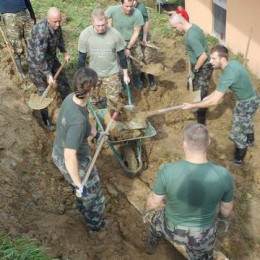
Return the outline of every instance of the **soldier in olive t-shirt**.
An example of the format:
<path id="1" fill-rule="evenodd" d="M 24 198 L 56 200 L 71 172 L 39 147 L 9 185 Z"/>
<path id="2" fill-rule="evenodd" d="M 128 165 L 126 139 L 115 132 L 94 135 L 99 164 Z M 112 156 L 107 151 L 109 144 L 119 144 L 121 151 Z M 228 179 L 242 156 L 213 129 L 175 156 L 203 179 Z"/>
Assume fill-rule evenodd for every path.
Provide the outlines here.
<path id="1" fill-rule="evenodd" d="M 128 58 L 130 54 L 139 60 L 143 60 L 143 56 L 140 44 L 138 40 L 139 34 L 144 23 L 143 17 L 141 13 L 138 9 L 134 8 L 133 1 L 123 0 L 125 1 L 121 1 L 122 5 L 111 6 L 106 10 L 106 14 L 109 20 L 109 25 L 113 26 L 117 30 L 118 30 L 123 37 L 127 44 L 125 52 Z M 137 88 L 142 87 L 140 79 L 141 69 L 141 65 L 138 63 L 128 59 L 129 70 L 131 68 L 132 76 L 132 81 L 133 85 Z"/>

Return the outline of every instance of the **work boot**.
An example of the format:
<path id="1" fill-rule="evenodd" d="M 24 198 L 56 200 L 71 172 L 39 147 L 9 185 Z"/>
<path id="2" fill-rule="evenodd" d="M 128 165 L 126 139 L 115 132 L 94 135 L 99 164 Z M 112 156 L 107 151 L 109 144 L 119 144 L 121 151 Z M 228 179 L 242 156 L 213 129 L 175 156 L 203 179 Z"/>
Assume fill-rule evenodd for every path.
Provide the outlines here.
<path id="1" fill-rule="evenodd" d="M 150 90 L 155 91 L 158 89 L 158 88 L 155 81 L 154 76 L 155 75 L 149 74 L 148 75 L 149 82 Z"/>
<path id="2" fill-rule="evenodd" d="M 19 71 L 23 79 L 27 78 L 26 77 L 26 76 L 23 70 L 21 62 L 21 56 L 19 56 L 21 55 L 17 56 L 15 60 Z"/>
<path id="3" fill-rule="evenodd" d="M 89 237 L 91 238 L 95 238 L 101 231 L 107 228 L 110 223 L 110 221 L 108 220 L 103 219 L 101 224 L 99 228 L 99 229 L 94 230 L 90 229 L 89 228 L 88 234 L 89 232 Z"/>
<path id="4" fill-rule="evenodd" d="M 241 166 L 245 157 L 247 152 L 247 148 L 240 148 L 236 147 L 234 158 L 231 160 L 229 161 L 232 162 L 234 165 Z"/>
<path id="5" fill-rule="evenodd" d="M 254 145 L 254 139 L 255 141 L 254 135 L 254 131 L 253 133 L 247 134 L 247 142 L 249 147 L 253 147 Z"/>
<path id="6" fill-rule="evenodd" d="M 135 74 L 132 76 L 133 82 L 133 86 L 136 88 L 143 88 L 143 83 L 140 78 L 140 74 Z"/>
<path id="7" fill-rule="evenodd" d="M 197 122 L 201 124 L 206 125 L 206 114 L 207 110 L 205 109 L 198 109 L 197 114 Z"/>
<path id="8" fill-rule="evenodd" d="M 146 76 L 144 72 L 141 72 L 140 77 L 141 85 L 145 88 L 147 85 L 147 80 Z"/>
<path id="9" fill-rule="evenodd" d="M 150 231 L 149 234 L 147 241 L 146 248 L 146 253 L 149 254 L 154 254 L 159 243 L 159 239 L 161 238 L 154 236 Z"/>
<path id="10" fill-rule="evenodd" d="M 45 108 L 40 110 L 41 112 L 42 119 L 44 124 L 44 128 L 49 131 L 55 131 L 56 128 L 55 127 L 51 122 L 48 115 L 48 110 L 49 109 Z"/>

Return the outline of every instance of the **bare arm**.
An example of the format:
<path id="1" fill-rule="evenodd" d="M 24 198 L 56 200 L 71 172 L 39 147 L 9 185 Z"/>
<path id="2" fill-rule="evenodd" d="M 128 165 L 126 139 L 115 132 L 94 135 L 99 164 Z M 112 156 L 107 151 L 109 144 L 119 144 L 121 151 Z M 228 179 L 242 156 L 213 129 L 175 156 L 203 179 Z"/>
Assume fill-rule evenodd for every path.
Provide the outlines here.
<path id="1" fill-rule="evenodd" d="M 112 18 L 109 18 L 108 21 L 108 26 L 113 27 L 113 22 Z"/>
<path id="2" fill-rule="evenodd" d="M 129 49 L 130 48 L 135 44 L 137 40 L 142 27 L 141 26 L 139 27 L 134 27 L 134 31 L 132 36 L 128 44 Z"/>
<path id="3" fill-rule="evenodd" d="M 205 108 L 209 107 L 214 106 L 220 103 L 220 101 L 224 95 L 225 94 L 221 92 L 216 90 L 209 95 L 210 96 L 205 97 L 202 101 L 195 103 L 192 104 L 188 103 L 184 103 L 182 109 L 187 110 L 197 108 Z"/>
<path id="4" fill-rule="evenodd" d="M 81 184 L 81 179 L 79 173 L 77 157 L 76 153 L 78 152 L 74 149 L 65 148 L 64 151 L 64 155 L 65 165 L 67 169 L 74 184 L 75 185 L 79 187 Z"/>
<path id="5" fill-rule="evenodd" d="M 158 207 L 162 204 L 165 197 L 164 195 L 158 195 L 156 194 L 152 191 L 149 195 L 147 200 L 145 208 L 147 209 L 145 210 L 150 210 L 154 209 Z"/>
<path id="6" fill-rule="evenodd" d="M 208 58 L 207 54 L 204 52 L 203 52 L 198 59 L 196 64 L 194 68 L 197 70 L 199 70 L 203 65 Z"/>
<path id="7" fill-rule="evenodd" d="M 230 216 L 232 214 L 233 210 L 233 203 L 234 205 L 233 201 L 229 202 L 221 202 L 220 205 L 220 211 L 222 215 L 226 218 Z"/>
<path id="8" fill-rule="evenodd" d="M 147 43 L 147 38 L 149 31 L 149 22 L 148 21 L 146 22 L 145 23 L 143 27 L 143 41 L 146 45 Z"/>

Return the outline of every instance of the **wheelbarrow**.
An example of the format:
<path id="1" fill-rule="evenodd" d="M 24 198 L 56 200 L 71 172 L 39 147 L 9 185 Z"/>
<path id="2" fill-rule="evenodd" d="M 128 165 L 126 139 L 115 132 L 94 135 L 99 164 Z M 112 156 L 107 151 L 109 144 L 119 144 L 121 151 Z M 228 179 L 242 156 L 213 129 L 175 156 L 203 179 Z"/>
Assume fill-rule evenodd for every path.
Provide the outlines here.
<path id="1" fill-rule="evenodd" d="M 156 135 L 158 133 L 151 124 L 151 123 L 147 121 L 147 127 L 143 129 L 140 129 L 141 134 L 140 136 L 127 139 L 117 140 L 111 140 L 109 136 L 107 143 L 114 155 L 117 160 L 124 170 L 127 176 L 131 177 L 141 172 L 143 167 L 142 154 L 142 143 L 143 139 L 150 138 Z M 89 99 L 88 104 L 89 109 L 93 116 L 97 124 L 98 131 L 104 131 L 105 127 L 104 124 L 106 116 L 108 112 L 107 108 L 101 109 L 95 109 L 91 101 Z M 137 161 L 134 163 L 135 168 L 131 167 L 129 159 L 133 158 Z"/>

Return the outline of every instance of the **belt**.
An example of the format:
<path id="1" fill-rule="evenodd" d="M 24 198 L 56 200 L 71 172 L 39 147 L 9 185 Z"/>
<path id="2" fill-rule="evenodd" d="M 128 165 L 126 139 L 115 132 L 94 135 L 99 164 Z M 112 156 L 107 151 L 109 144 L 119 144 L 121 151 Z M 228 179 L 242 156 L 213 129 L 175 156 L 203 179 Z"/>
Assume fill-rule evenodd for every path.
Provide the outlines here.
<path id="1" fill-rule="evenodd" d="M 187 226 L 175 225 L 173 222 L 169 221 L 168 220 L 167 225 L 170 229 L 179 229 L 187 231 L 190 230 L 195 231 L 199 231 L 211 228 L 214 226 L 214 225 L 215 224 L 204 227 L 189 227 Z"/>

